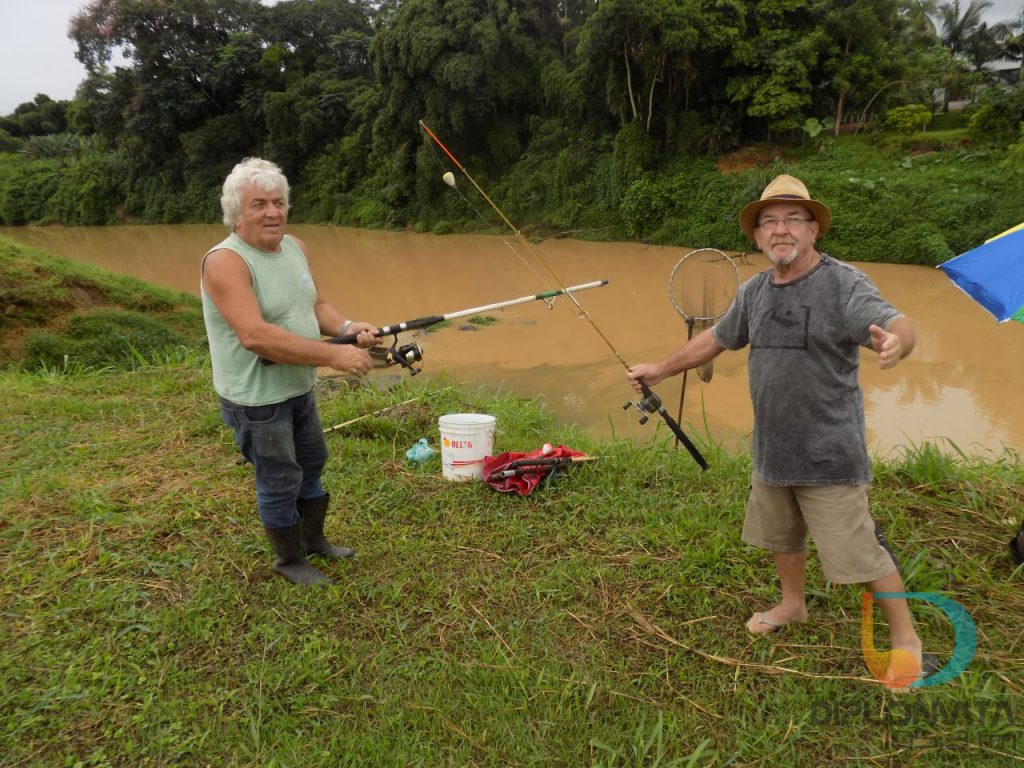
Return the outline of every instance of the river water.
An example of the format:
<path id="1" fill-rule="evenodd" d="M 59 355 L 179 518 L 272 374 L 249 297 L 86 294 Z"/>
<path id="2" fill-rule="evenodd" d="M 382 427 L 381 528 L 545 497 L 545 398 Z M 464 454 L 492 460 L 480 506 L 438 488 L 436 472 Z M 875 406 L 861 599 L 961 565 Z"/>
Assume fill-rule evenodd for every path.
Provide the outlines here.
<path id="1" fill-rule="evenodd" d="M 532 246 L 565 286 L 607 278 L 609 285 L 577 294 L 579 303 L 607 340 L 607 344 L 569 300 L 560 296 L 550 310 L 540 301 L 489 313 L 498 322 L 480 327 L 461 321 L 414 339 L 424 348 L 424 376 L 539 399 L 560 421 L 577 424 L 590 434 L 646 440 L 666 433 L 657 416 L 641 427 L 635 411 L 621 407 L 633 394 L 610 344 L 629 364 L 660 359 L 686 340 L 687 326 L 669 301 L 669 275 L 688 249 L 628 243 L 595 243 L 554 238 Z M 1017 405 L 1018 385 L 1024 378 L 1024 326 L 1013 322 L 1001 325 L 955 287 L 939 270 L 919 266 L 856 264 L 870 276 L 887 299 L 915 321 L 919 338 L 914 354 L 893 369 L 880 372 L 872 352 L 863 355 L 861 379 L 865 397 L 869 445 L 880 456 L 930 440 L 974 455 L 999 456 L 1005 449 L 1024 450 L 1024 410 Z M 549 273 L 514 239 L 485 235 L 435 235 L 293 224 L 288 230 L 306 243 L 320 292 L 345 314 L 380 326 L 485 305 L 558 287 Z M 0 234 L 52 253 L 197 295 L 200 256 L 226 234 L 218 224 L 82 228 L 0 228 Z M 710 382 L 690 373 L 686 385 L 683 426 L 731 449 L 747 443 L 752 421 L 746 375 L 746 353 L 725 352 L 715 360 Z M 656 388 L 674 416 L 679 403 L 681 376 Z M 737 261 L 742 278 L 768 266 L 762 256 L 753 253 Z"/>

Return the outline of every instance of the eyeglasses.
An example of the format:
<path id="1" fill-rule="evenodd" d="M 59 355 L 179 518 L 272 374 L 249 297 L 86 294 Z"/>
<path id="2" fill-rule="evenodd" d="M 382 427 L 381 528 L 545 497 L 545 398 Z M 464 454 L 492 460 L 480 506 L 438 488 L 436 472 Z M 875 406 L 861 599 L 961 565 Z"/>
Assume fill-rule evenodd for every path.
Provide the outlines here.
<path id="1" fill-rule="evenodd" d="M 815 221 L 811 218 L 806 218 L 795 215 L 790 215 L 783 218 L 768 217 L 760 220 L 758 227 L 765 230 L 773 231 L 781 221 L 787 229 L 793 229 L 798 227 L 804 222 Z"/>

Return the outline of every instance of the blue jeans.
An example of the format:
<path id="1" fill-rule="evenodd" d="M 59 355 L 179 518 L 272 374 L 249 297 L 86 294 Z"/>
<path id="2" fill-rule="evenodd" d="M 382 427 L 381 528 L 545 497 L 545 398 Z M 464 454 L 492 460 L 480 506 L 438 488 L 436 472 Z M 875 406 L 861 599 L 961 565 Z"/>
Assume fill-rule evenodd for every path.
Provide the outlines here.
<path id="1" fill-rule="evenodd" d="M 327 447 L 314 396 L 311 391 L 279 403 L 260 406 L 245 406 L 220 398 L 222 420 L 234 431 L 235 442 L 242 454 L 254 465 L 258 510 L 261 521 L 266 528 L 282 528 L 294 525 L 300 520 L 296 504 L 298 499 L 320 498 L 326 493 L 321 482 L 322 471 L 327 459 Z"/>

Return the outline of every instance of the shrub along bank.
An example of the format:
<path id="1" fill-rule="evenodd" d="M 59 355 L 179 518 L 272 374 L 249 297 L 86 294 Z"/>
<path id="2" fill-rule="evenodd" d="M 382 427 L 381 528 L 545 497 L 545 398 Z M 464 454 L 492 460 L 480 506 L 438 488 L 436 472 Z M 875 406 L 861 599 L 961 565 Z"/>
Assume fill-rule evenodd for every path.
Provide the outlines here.
<path id="1" fill-rule="evenodd" d="M 639 239 L 660 244 L 745 251 L 752 247 L 736 227 L 736 215 L 777 172 L 789 172 L 805 180 L 813 194 L 833 208 L 833 229 L 822 241 L 823 249 L 849 260 L 935 265 L 1019 223 L 1024 217 L 1024 190 L 1019 174 L 1005 165 L 1015 147 L 968 138 L 963 129 L 912 135 L 899 133 L 815 138 L 800 146 L 755 146 L 711 160 L 685 154 L 665 159 L 640 128 L 628 126 L 613 137 L 584 139 L 555 128 L 537 131 L 535 141 L 502 176 L 491 178 L 466 159 L 478 182 L 522 230 L 536 236 L 570 232 L 577 237 L 612 240 Z M 87 146 L 77 155 L 28 160 L 16 155 L 0 155 L 0 221 L 11 226 L 29 223 L 110 224 L 128 220 L 142 222 L 217 221 L 218 187 L 192 185 L 184 192 L 154 176 L 142 191 L 128 192 L 126 168 L 98 147 Z M 441 182 L 442 167 L 424 163 L 412 199 L 401 208 L 390 208 L 368 186 L 337 193 L 339 170 L 352 160 L 350 156 L 325 156 L 309 166 L 305 177 L 294 178 L 293 221 L 372 227 L 410 227 L 437 232 L 505 230 L 505 226 L 463 178 L 459 194 Z"/>
<path id="2" fill-rule="evenodd" d="M 758 197 L 766 182 L 779 172 L 791 173 L 805 181 L 814 197 L 825 202 L 833 213 L 833 228 L 819 243 L 821 249 L 847 260 L 935 265 L 975 246 L 1024 220 L 1024 194 L 1018 178 L 1000 169 L 1003 151 L 907 141 L 882 151 L 864 151 L 868 145 L 851 139 L 820 153 L 779 157 L 769 167 L 735 175 L 723 175 L 707 167 L 689 167 L 632 185 L 623 200 L 627 228 L 656 242 L 719 247 L 742 251 L 753 248 L 738 231 L 735 220 L 744 204 Z"/>

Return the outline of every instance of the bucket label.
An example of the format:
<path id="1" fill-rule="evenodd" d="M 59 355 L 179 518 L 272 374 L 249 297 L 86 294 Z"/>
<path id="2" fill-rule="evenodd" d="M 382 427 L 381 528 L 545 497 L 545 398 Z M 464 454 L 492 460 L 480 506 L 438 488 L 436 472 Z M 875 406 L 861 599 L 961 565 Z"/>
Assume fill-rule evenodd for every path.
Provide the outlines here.
<path id="1" fill-rule="evenodd" d="M 471 440 L 451 440 L 445 436 L 444 441 L 444 446 L 449 448 L 462 449 L 466 448 L 471 449 L 473 448 L 473 444 Z"/>

